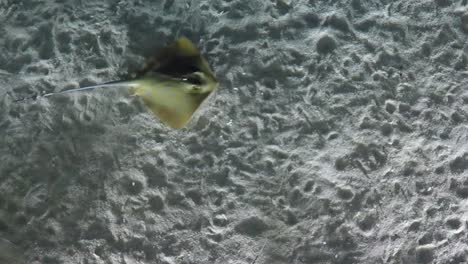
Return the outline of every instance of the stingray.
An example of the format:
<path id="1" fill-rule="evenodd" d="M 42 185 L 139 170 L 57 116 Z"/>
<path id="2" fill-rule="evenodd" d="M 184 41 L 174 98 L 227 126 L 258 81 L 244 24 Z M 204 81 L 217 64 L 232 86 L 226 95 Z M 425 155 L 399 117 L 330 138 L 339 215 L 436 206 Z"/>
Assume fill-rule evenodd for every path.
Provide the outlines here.
<path id="1" fill-rule="evenodd" d="M 207 62 L 198 49 L 189 39 L 182 37 L 171 44 L 161 49 L 152 57 L 147 62 L 143 69 L 137 72 L 135 78 L 128 80 L 115 81 L 84 87 L 52 93 L 45 94 L 41 97 L 47 97 L 59 94 L 81 91 L 92 90 L 98 88 L 128 88 L 131 94 L 140 97 L 146 106 L 152 111 L 154 115 L 171 128 L 179 129 L 185 127 L 207 97 L 217 89 L 219 82 L 210 68 Z"/>

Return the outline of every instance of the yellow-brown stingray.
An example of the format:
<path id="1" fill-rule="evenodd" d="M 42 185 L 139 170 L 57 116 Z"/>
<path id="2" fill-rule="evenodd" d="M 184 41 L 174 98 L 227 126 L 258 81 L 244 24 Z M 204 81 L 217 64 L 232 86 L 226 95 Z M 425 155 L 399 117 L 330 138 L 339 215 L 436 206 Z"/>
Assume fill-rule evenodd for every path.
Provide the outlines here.
<path id="1" fill-rule="evenodd" d="M 146 65 L 142 70 L 138 72 L 136 78 L 126 81 L 116 81 L 108 83 L 85 87 L 54 93 L 43 95 L 48 96 L 57 94 L 77 91 L 88 90 L 104 87 L 128 87 L 133 95 L 141 97 L 145 105 L 164 123 L 173 128 L 179 129 L 185 127 L 189 122 L 194 114 L 207 97 L 215 91 L 219 84 L 205 59 L 203 58 L 198 49 L 189 39 L 182 37 L 170 45 L 162 49 L 153 57 L 149 59 Z"/>

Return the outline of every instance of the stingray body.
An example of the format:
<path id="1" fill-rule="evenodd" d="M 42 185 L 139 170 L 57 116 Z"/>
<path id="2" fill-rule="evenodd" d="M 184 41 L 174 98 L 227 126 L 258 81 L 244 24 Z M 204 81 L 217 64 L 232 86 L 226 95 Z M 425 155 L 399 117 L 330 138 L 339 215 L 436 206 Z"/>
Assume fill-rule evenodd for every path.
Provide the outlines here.
<path id="1" fill-rule="evenodd" d="M 186 38 L 180 38 L 172 44 L 162 49 L 153 57 L 149 59 L 145 67 L 139 71 L 134 79 L 125 81 L 115 81 L 97 85 L 58 92 L 44 95 L 46 97 L 58 94 L 102 88 L 128 88 L 132 94 L 141 97 L 145 105 L 164 123 L 173 128 L 182 128 L 187 125 L 196 111 L 209 95 L 213 93 L 217 88 L 219 83 L 210 68 L 207 62 L 201 55 L 199 51 L 193 43 Z"/>

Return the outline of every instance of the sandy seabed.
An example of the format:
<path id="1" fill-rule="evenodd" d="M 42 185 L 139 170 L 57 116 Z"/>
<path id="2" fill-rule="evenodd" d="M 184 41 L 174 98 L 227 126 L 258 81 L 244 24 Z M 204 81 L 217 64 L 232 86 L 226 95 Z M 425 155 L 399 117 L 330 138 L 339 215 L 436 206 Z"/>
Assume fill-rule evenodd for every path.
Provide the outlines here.
<path id="1" fill-rule="evenodd" d="M 0 237 L 0 263 L 67 264 L 135 263 L 190 264 L 303 264 L 332 263 L 341 264 L 416 263 L 459 264 L 468 262 L 468 0 L 224 0 L 176 1 L 0 0 Z M 140 101 L 123 91 L 105 90 L 15 102 L 19 98 L 118 79 L 139 68 L 150 53 L 184 35 L 199 45 L 221 82 L 218 92 L 185 130 L 171 130 L 155 119 Z"/>

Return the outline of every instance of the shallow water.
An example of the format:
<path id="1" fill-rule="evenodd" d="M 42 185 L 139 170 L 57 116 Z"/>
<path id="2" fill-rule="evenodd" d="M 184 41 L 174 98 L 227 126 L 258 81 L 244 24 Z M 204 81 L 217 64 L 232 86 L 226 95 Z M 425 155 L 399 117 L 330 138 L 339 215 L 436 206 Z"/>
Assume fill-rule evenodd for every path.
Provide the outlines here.
<path id="1" fill-rule="evenodd" d="M 4 261 L 24 255 L 27 263 L 140 263 L 214 263 L 283 264 L 466 263 L 468 172 L 467 134 L 468 130 L 468 4 L 466 0 L 322 0 L 272 1 L 256 0 L 142 1 L 40 0 L 0 1 L 0 236 L 15 242 L 19 247 L 0 241 Z M 186 129 L 174 131 L 155 119 L 140 100 L 122 91 L 96 91 L 18 102 L 13 99 L 76 88 L 119 79 L 140 68 L 146 57 L 181 36 L 186 36 L 199 46 L 221 83 L 218 91 Z"/>

